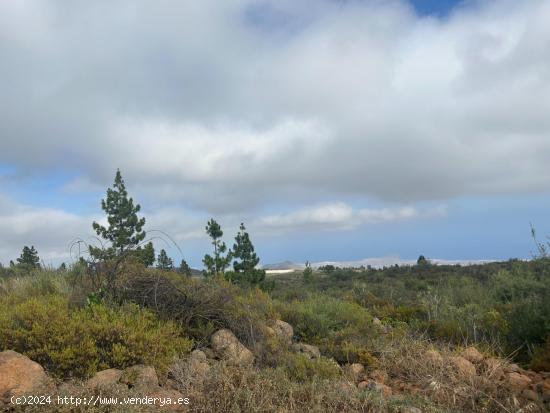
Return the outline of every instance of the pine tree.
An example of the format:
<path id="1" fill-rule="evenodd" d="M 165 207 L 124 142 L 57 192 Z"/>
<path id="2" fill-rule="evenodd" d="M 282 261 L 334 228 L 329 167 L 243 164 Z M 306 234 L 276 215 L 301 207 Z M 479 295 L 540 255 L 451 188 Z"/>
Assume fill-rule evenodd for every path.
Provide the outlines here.
<path id="1" fill-rule="evenodd" d="M 164 249 L 161 249 L 161 250 L 157 258 L 157 269 L 164 270 L 172 270 L 173 268 L 173 262 L 171 258 L 169 257 Z"/>
<path id="2" fill-rule="evenodd" d="M 227 248 L 225 243 L 220 240 L 223 235 L 221 227 L 214 219 L 210 219 L 207 224 L 206 231 L 212 240 L 212 244 L 214 248 L 214 255 L 213 257 L 208 254 L 204 255 L 203 262 L 206 268 L 206 273 L 204 274 L 208 276 L 210 275 L 223 274 L 225 270 L 229 265 L 231 261 L 231 251 L 228 251 L 226 256 L 222 255 L 226 252 Z"/>
<path id="3" fill-rule="evenodd" d="M 36 250 L 33 245 L 31 248 L 24 246 L 20 258 L 17 258 L 18 265 L 29 269 L 40 268 L 40 259 Z"/>
<path id="4" fill-rule="evenodd" d="M 154 247 L 152 242 L 148 242 L 145 246 L 138 246 L 134 254 L 138 259 L 144 266 L 149 267 L 153 265 L 155 261 L 155 252 Z"/>
<path id="5" fill-rule="evenodd" d="M 420 255 L 417 260 L 417 265 L 420 266 L 428 266 L 430 264 L 428 260 L 426 259 L 424 255 Z"/>
<path id="6" fill-rule="evenodd" d="M 105 227 L 93 221 L 93 228 L 98 235 L 110 243 L 110 246 L 106 249 L 95 247 L 90 247 L 90 255 L 97 259 L 106 259 L 123 256 L 127 252 L 137 250 L 139 245 L 145 238 L 146 234 L 143 228 L 145 222 L 145 218 L 138 218 L 137 214 L 141 208 L 139 204 L 134 205 L 133 199 L 128 197 L 124 181 L 119 170 L 117 169 L 113 187 L 107 189 L 106 199 L 102 200 L 101 205 L 107 216 L 108 227 Z"/>
<path id="7" fill-rule="evenodd" d="M 241 223 L 239 230 L 235 238 L 232 255 L 237 259 L 233 261 L 233 268 L 236 274 L 234 278 L 237 280 L 241 280 L 253 284 L 257 284 L 265 279 L 265 271 L 256 268 L 260 260 L 255 252 L 254 247 L 243 223 Z"/>
<path id="8" fill-rule="evenodd" d="M 191 269 L 190 267 L 185 260 L 183 258 L 177 271 L 177 272 L 188 277 L 191 277 L 192 275 Z"/>
<path id="9" fill-rule="evenodd" d="M 309 262 L 310 261 L 306 261 L 305 266 L 305 268 L 303 272 L 303 279 L 305 283 L 311 283 L 313 280 L 313 271 Z"/>

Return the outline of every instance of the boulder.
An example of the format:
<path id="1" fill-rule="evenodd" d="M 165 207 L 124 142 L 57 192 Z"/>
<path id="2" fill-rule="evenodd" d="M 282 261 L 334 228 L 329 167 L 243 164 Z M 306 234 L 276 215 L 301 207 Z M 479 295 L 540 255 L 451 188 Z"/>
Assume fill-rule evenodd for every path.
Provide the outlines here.
<path id="1" fill-rule="evenodd" d="M 57 390 L 53 380 L 46 375 L 42 366 L 23 355 L 13 351 L 9 350 L 0 353 L 0 402 L 8 402 L 12 396 L 33 395 L 51 395 Z"/>
<path id="2" fill-rule="evenodd" d="M 254 356 L 251 351 L 244 346 L 235 336 L 230 330 L 222 329 L 214 333 L 211 338 L 211 347 L 217 357 L 225 361 L 231 365 L 251 365 L 254 361 Z"/>
<path id="3" fill-rule="evenodd" d="M 489 377 L 495 380 L 501 380 L 504 376 L 503 363 L 501 360 L 494 358 L 488 358 L 483 361 L 483 366 L 486 373 Z"/>
<path id="4" fill-rule="evenodd" d="M 534 371 L 528 370 L 523 372 L 526 375 L 531 378 L 531 380 L 535 383 L 542 382 L 543 380 L 543 376 L 539 373 L 538 373 Z"/>
<path id="5" fill-rule="evenodd" d="M 85 384 L 88 389 L 95 390 L 99 390 L 103 389 L 110 388 L 117 385 L 123 373 L 121 370 L 115 369 L 107 369 L 97 373 L 91 378 Z"/>
<path id="6" fill-rule="evenodd" d="M 504 366 L 504 371 L 507 373 L 517 372 L 517 373 L 521 372 L 521 368 L 516 364 L 512 364 L 514 363 Z"/>
<path id="7" fill-rule="evenodd" d="M 484 357 L 475 347 L 471 346 L 462 351 L 462 357 L 471 362 L 472 363 L 476 363 L 474 364 L 481 363 L 484 359 Z"/>
<path id="8" fill-rule="evenodd" d="M 464 358 L 460 356 L 456 356 L 451 358 L 450 356 L 449 361 L 455 369 L 457 373 L 464 377 L 471 377 L 475 376 L 476 372 L 475 366 L 471 362 Z"/>
<path id="9" fill-rule="evenodd" d="M 363 377 L 365 370 L 364 366 L 362 364 L 356 363 L 351 364 L 344 367 L 344 370 L 350 377 L 354 382 L 359 382 Z"/>
<path id="10" fill-rule="evenodd" d="M 306 355 L 311 359 L 315 358 L 319 358 L 321 355 L 319 350 L 318 347 L 312 345 L 301 343 L 297 343 L 293 344 L 292 348 L 295 352 L 302 353 Z"/>
<path id="11" fill-rule="evenodd" d="M 392 389 L 388 386 L 382 383 L 379 383 L 373 380 L 369 380 L 366 388 L 369 390 L 378 392 L 382 394 L 386 397 L 390 397 L 392 394 Z"/>
<path id="12" fill-rule="evenodd" d="M 443 358 L 440 353 L 437 350 L 431 349 L 429 350 L 428 350 L 424 353 L 424 357 L 427 362 L 433 364 L 440 364 L 443 362 Z"/>
<path id="13" fill-rule="evenodd" d="M 288 323 L 284 321 L 280 320 L 276 320 L 272 328 L 275 334 L 284 342 L 289 345 L 291 344 L 294 333 L 293 327 Z"/>
<path id="14" fill-rule="evenodd" d="M 362 390 L 364 389 L 368 389 L 367 388 L 369 384 L 369 381 L 360 381 L 362 382 L 358 383 L 357 387 Z"/>
<path id="15" fill-rule="evenodd" d="M 188 372 L 191 377 L 195 379 L 203 380 L 206 376 L 210 369 L 210 366 L 207 360 L 206 354 L 200 350 L 194 350 L 190 355 L 187 364 Z"/>
<path id="16" fill-rule="evenodd" d="M 537 402 L 541 400 L 540 399 L 538 395 L 535 391 L 532 390 L 527 388 L 522 391 L 520 395 L 525 399 L 528 400 Z"/>
<path id="17" fill-rule="evenodd" d="M 532 380 L 527 376 L 516 372 L 506 373 L 506 377 L 507 383 L 509 388 L 515 392 L 518 393 L 527 388 L 532 384 Z"/>
<path id="18" fill-rule="evenodd" d="M 154 368 L 150 366 L 139 365 L 135 365 L 128 368 L 124 370 L 121 376 L 119 381 L 124 384 L 125 384 L 130 388 L 134 388 L 139 391 L 145 391 L 150 389 L 159 387 L 158 377 Z"/>
<path id="19" fill-rule="evenodd" d="M 388 375 L 385 371 L 379 370 L 375 370 L 370 373 L 369 372 L 369 377 L 373 380 L 379 383 L 383 383 L 383 384 L 387 383 L 388 379 L 389 379 Z"/>

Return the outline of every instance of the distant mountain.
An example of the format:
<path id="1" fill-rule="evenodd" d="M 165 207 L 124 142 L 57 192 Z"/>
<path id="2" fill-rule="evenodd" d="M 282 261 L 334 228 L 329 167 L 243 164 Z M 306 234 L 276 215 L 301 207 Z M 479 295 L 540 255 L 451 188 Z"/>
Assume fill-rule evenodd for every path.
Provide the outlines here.
<path id="1" fill-rule="evenodd" d="M 391 257 L 369 258 L 352 261 L 326 261 L 311 263 L 312 268 L 318 268 L 327 265 L 332 265 L 336 267 L 365 267 L 370 266 L 374 268 L 382 268 L 386 266 L 391 266 L 396 264 L 401 266 L 408 265 L 415 265 L 417 260 L 408 260 L 395 256 L 389 256 Z M 482 264 L 496 261 L 494 260 L 457 260 L 435 259 L 428 259 L 431 263 L 441 265 L 465 265 Z M 303 269 L 305 265 L 292 262 L 293 261 L 283 261 L 285 262 L 264 265 L 262 268 L 266 270 L 298 270 Z"/>
<path id="2" fill-rule="evenodd" d="M 286 270 L 295 269 L 297 270 L 305 268 L 305 264 L 298 264 L 288 260 L 283 262 L 271 264 L 262 265 L 262 269 L 267 270 Z"/>

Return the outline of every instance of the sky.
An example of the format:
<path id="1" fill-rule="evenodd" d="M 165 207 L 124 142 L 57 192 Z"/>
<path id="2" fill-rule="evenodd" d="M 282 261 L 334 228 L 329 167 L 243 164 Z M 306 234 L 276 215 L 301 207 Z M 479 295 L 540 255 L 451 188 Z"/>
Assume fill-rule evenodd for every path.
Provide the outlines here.
<path id="1" fill-rule="evenodd" d="M 34 245 L 47 266 L 76 259 L 70 245 L 76 238 L 94 244 L 91 223 L 105 219 L 99 204 L 119 167 L 131 196 L 141 205 L 148 233 L 158 250 L 164 247 L 177 262 L 183 258 L 198 269 L 210 246 L 203 227 L 211 216 L 222 225 L 225 242 L 231 247 L 239 223 L 244 222 L 264 264 L 285 261 L 346 261 L 377 257 L 427 258 L 457 260 L 529 258 L 536 249 L 529 232 L 532 223 L 542 241 L 550 232 L 550 30 L 549 0 L 424 0 L 241 0 L 213 1 L 138 0 L 57 2 L 24 0 L 0 4 L 0 263 L 17 258 L 24 245 Z"/>

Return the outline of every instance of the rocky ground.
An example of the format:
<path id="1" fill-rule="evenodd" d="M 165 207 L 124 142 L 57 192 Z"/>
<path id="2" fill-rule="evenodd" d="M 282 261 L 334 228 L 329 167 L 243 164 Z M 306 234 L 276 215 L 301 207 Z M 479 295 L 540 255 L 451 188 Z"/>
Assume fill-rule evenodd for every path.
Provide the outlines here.
<path id="1" fill-rule="evenodd" d="M 16 407 L 10 401 L 14 397 L 26 395 L 52 395 L 83 397 L 94 395 L 116 395 L 122 397 L 141 397 L 183 399 L 189 396 L 184 392 L 190 384 L 202 381 L 216 365 L 221 363 L 234 368 L 254 368 L 255 357 L 252 351 L 244 346 L 229 329 L 221 329 L 212 335 L 209 347 L 195 350 L 160 382 L 155 369 L 149 366 L 137 365 L 122 370 L 110 369 L 99 372 L 86 381 L 57 382 L 48 376 L 43 367 L 21 354 L 9 350 L 0 353 L 0 408 L 4 411 L 24 410 L 34 408 L 40 412 L 39 406 Z M 525 370 L 504 360 L 485 356 L 474 347 L 468 347 L 451 355 L 445 354 L 435 349 L 427 349 L 418 361 L 420 365 L 447 370 L 455 377 L 460 378 L 461 382 L 472 386 L 489 381 L 503 391 L 517 403 L 517 412 L 547 412 L 550 405 L 550 373 Z M 407 380 L 402 373 L 356 364 L 341 365 L 342 379 L 336 384 L 344 390 L 353 388 L 359 391 L 376 393 L 387 399 L 403 394 L 430 394 L 435 398 L 445 384 L 438 381 L 435 376 L 420 380 Z M 286 343 L 292 351 L 299 352 L 312 359 L 321 357 L 319 349 L 313 345 L 293 342 L 293 327 L 286 322 L 279 320 L 265 329 L 267 333 L 276 336 Z M 143 407 L 154 411 L 192 411 L 192 399 L 189 404 Z M 420 407 L 400 407 L 402 413 L 422 413 Z M 509 411 L 503 404 L 503 411 Z"/>

